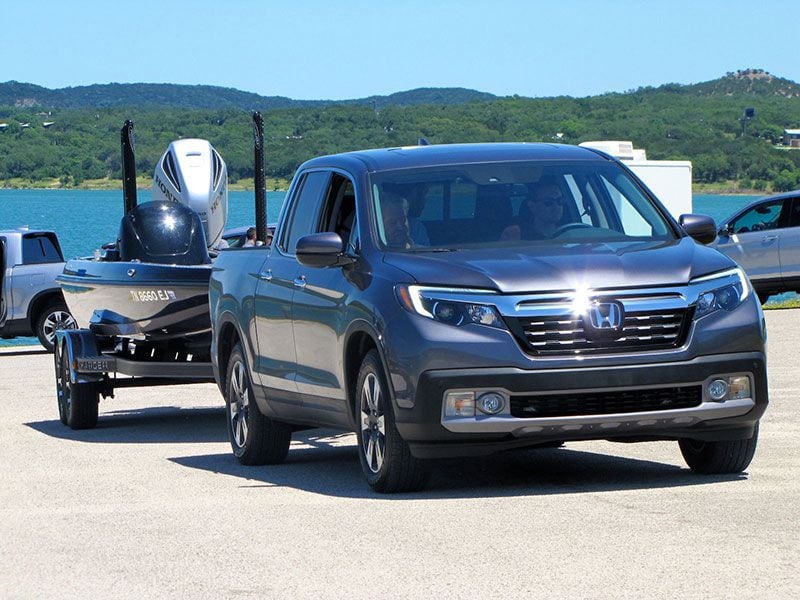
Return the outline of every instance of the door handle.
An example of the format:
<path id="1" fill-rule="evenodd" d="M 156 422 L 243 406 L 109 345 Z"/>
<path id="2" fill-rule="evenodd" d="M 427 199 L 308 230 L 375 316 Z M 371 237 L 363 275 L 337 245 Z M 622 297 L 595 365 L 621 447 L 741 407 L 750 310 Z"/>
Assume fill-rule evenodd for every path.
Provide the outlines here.
<path id="1" fill-rule="evenodd" d="M 294 286 L 303 289 L 306 285 L 306 279 L 304 275 L 301 275 L 296 278 L 293 281 Z"/>
<path id="2" fill-rule="evenodd" d="M 268 282 L 272 280 L 273 275 L 271 270 L 266 270 L 268 271 L 263 271 L 259 273 L 259 279 L 263 280 Z"/>
<path id="3" fill-rule="evenodd" d="M 779 236 L 777 235 L 769 235 L 762 238 L 762 243 L 766 243 L 771 242 L 777 240 Z"/>

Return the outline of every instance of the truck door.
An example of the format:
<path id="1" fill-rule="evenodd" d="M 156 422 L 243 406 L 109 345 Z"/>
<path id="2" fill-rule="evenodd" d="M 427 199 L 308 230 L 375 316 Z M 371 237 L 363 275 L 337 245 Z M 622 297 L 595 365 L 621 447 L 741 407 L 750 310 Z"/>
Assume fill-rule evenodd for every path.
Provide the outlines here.
<path id="1" fill-rule="evenodd" d="M 293 300 L 294 337 L 297 355 L 297 385 L 303 399 L 303 411 L 315 410 L 317 420 L 333 425 L 348 426 L 348 417 L 345 383 L 342 378 L 343 370 L 343 338 L 349 319 L 349 301 L 358 282 L 363 280 L 354 275 L 358 270 L 358 264 L 342 267 L 316 268 L 299 265 L 298 283 Z M 355 187 L 349 176 L 335 171 L 331 176 L 316 228 L 308 233 L 337 232 L 350 246 L 347 251 L 355 255 L 357 231 Z"/>
<path id="2" fill-rule="evenodd" d="M 730 234 L 720 238 L 718 248 L 744 268 L 750 278 L 754 281 L 780 281 L 780 261 L 779 252 L 783 223 L 782 215 L 787 213 L 784 209 L 784 200 L 774 200 L 761 203 L 749 209 L 734 219 L 729 226 Z"/>
<path id="3" fill-rule="evenodd" d="M 316 223 L 319 213 L 321 196 L 326 187 L 329 173 L 320 171 L 303 174 L 294 187 L 275 238 L 270 256 L 262 266 L 256 290 L 254 311 L 258 354 L 254 368 L 261 385 L 273 391 L 268 394 L 275 410 L 281 410 L 275 402 L 282 402 L 287 410 L 291 410 L 291 405 L 300 405 L 297 395 L 296 372 L 296 357 L 292 319 L 292 299 L 296 286 L 299 265 L 294 256 L 297 240 L 311 231 Z"/>
<path id="4" fill-rule="evenodd" d="M 793 289 L 800 289 L 800 195 L 787 200 L 790 205 L 785 229 L 781 232 L 780 254 L 781 272 L 784 286 Z"/>

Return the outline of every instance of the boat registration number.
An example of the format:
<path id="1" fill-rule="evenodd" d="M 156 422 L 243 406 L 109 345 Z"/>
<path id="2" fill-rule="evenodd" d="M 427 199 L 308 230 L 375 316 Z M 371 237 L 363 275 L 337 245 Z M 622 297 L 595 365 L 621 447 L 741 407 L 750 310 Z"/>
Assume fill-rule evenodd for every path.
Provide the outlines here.
<path id="1" fill-rule="evenodd" d="M 153 290 L 129 290 L 131 298 L 134 302 L 147 302 L 168 301 L 177 299 L 174 290 L 160 289 L 155 289 Z"/>

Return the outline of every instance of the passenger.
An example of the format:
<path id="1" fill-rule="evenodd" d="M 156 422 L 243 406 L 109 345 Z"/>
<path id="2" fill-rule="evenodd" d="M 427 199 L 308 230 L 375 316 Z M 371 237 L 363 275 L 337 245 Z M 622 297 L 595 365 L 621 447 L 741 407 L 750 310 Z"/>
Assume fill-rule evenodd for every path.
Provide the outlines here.
<path id="1" fill-rule="evenodd" d="M 552 177 L 546 177 L 537 182 L 530 195 L 519 208 L 517 222 L 505 228 L 501 235 L 501 240 L 535 240 L 551 238 L 556 230 L 561 226 L 564 212 L 564 198 L 556 179 Z"/>
<path id="2" fill-rule="evenodd" d="M 257 232 L 255 227 L 249 227 L 246 233 L 246 237 L 245 241 L 241 247 L 253 247 L 257 246 L 256 241 Z"/>

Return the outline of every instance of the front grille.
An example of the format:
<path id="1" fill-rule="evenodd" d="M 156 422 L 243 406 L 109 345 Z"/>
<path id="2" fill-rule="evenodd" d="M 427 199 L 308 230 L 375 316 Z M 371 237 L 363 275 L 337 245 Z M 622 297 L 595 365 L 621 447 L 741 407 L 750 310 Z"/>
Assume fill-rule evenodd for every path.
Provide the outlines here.
<path id="1" fill-rule="evenodd" d="M 618 337 L 591 339 L 585 330 L 584 317 L 580 315 L 551 315 L 523 318 L 507 319 L 527 352 L 540 355 L 606 353 L 674 348 L 684 343 L 690 321 L 688 308 L 626 312 L 623 328 Z"/>
<path id="2" fill-rule="evenodd" d="M 692 386 L 670 387 L 666 388 L 568 393 L 541 395 L 515 395 L 511 397 L 510 408 L 512 416 L 520 418 L 535 418 L 581 416 L 616 414 L 680 409 L 698 406 L 702 400 L 702 386 Z"/>

